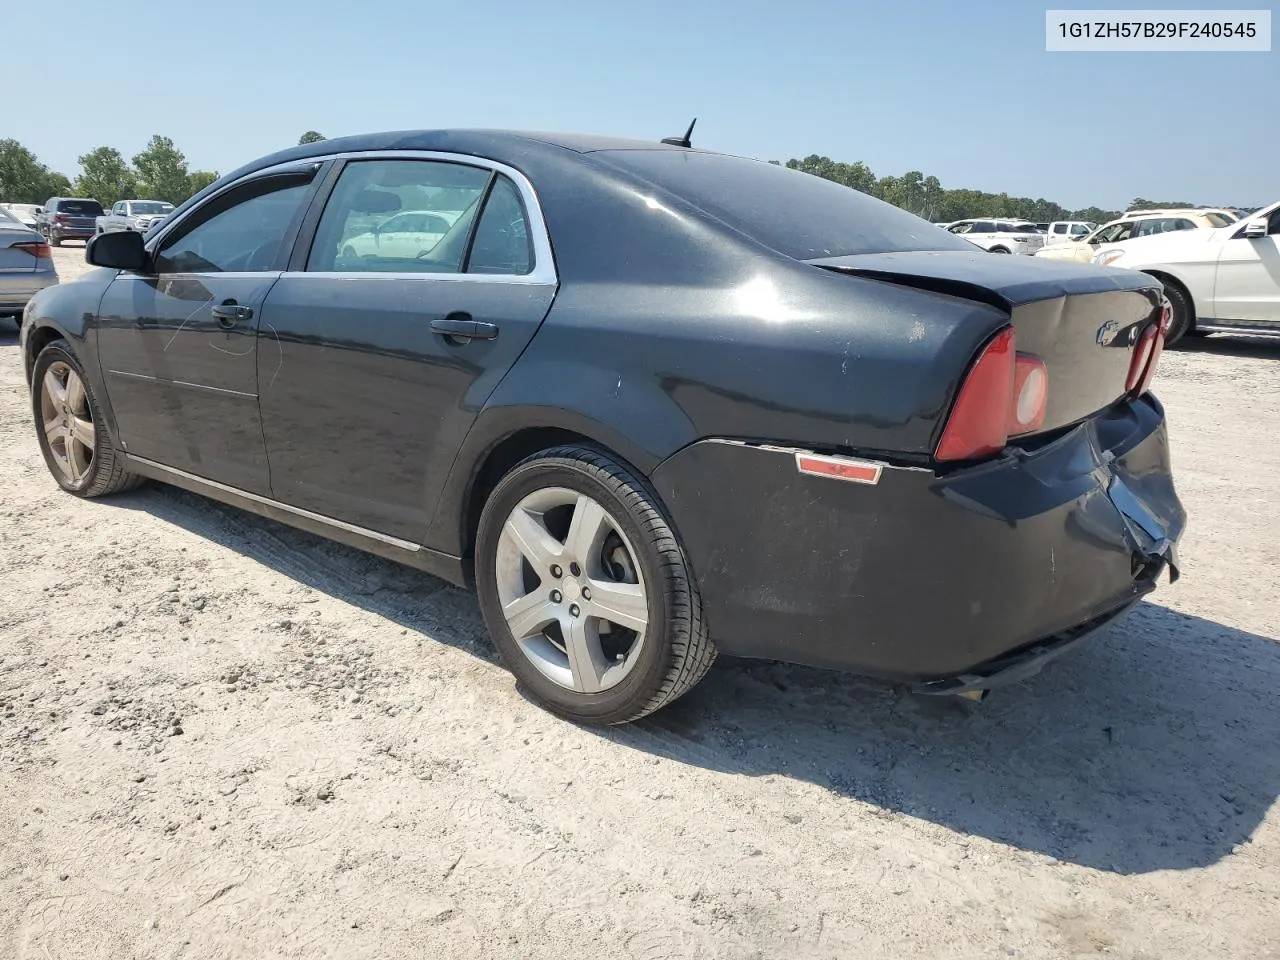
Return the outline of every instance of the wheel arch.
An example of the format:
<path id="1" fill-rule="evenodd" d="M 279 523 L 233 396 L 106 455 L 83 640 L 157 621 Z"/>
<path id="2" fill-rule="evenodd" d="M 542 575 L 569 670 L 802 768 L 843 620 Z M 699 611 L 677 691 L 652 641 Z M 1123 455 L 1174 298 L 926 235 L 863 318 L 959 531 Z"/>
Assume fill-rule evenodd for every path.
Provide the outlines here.
<path id="1" fill-rule="evenodd" d="M 1185 298 L 1190 308 L 1191 313 L 1185 333 L 1189 333 L 1195 329 L 1197 319 L 1201 314 L 1201 308 L 1189 286 L 1183 279 L 1168 271 L 1160 268 L 1143 268 L 1142 272 L 1160 281 L 1162 285 L 1173 284 L 1178 288 Z"/>
<path id="2" fill-rule="evenodd" d="M 567 444 L 585 445 L 602 451 L 647 480 L 662 457 L 643 450 L 617 430 L 603 422 L 569 410 L 553 408 L 519 409 L 499 408 L 477 422 L 456 457 L 427 536 L 427 547 L 467 559 L 472 554 L 481 513 L 491 491 L 509 470 L 525 458 L 540 451 Z"/>
<path id="3" fill-rule="evenodd" d="M 73 340 L 66 332 L 49 320 L 41 320 L 33 325 L 26 337 L 23 361 L 27 385 L 30 389 L 36 359 L 44 348 L 54 341 L 61 340 L 65 342 L 68 350 L 79 358 L 79 354 L 75 347 Z"/>

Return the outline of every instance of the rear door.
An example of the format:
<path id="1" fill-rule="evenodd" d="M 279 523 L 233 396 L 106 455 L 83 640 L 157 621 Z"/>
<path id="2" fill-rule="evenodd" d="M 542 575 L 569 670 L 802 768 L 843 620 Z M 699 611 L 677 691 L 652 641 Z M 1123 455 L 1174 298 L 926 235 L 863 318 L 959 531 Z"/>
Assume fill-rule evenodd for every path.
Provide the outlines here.
<path id="1" fill-rule="evenodd" d="M 287 271 L 266 297 L 266 321 L 259 331 L 258 380 L 274 498 L 354 526 L 421 543 L 454 456 L 480 408 L 536 332 L 555 296 L 556 276 L 549 243 L 531 186 L 518 172 L 477 158 L 402 153 L 347 160 L 323 206 L 316 204 Z M 381 248 L 375 256 L 349 256 L 347 238 L 367 230 L 370 217 L 385 220 L 404 210 L 466 211 L 431 248 Z"/>
<path id="2" fill-rule="evenodd" d="M 257 332 L 264 319 L 263 300 L 282 272 L 311 190 L 316 163 L 305 167 L 262 176 L 223 191 L 192 211 L 152 245 L 152 269 L 145 273 L 120 273 L 107 289 L 99 308 L 98 350 L 100 362 L 125 449 L 133 455 L 263 496 L 269 493 L 269 477 L 258 403 Z"/>
<path id="3" fill-rule="evenodd" d="M 1251 217 L 1237 226 L 1229 239 L 1223 243 L 1218 262 L 1214 294 L 1214 319 L 1275 323 L 1280 323 L 1280 205 L 1267 215 L 1268 233 L 1265 237 L 1249 238 L 1244 236 L 1244 224 L 1255 219 Z"/>

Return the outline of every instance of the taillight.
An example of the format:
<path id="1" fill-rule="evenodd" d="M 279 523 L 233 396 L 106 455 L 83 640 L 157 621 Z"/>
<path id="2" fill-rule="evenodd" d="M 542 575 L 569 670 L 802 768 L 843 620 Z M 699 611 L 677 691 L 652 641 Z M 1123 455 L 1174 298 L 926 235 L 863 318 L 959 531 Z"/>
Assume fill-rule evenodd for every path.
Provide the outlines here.
<path id="1" fill-rule="evenodd" d="M 17 243 L 11 244 L 11 249 L 21 250 L 28 253 L 37 258 L 52 258 L 52 253 L 50 245 L 47 242 L 43 241 L 34 241 Z"/>
<path id="2" fill-rule="evenodd" d="M 55 214 L 55 223 L 65 223 L 70 219 L 68 215 L 64 214 Z"/>
<path id="3" fill-rule="evenodd" d="M 1010 327 L 997 334 L 981 352 L 962 384 L 935 454 L 938 460 L 965 460 L 987 455 L 1003 449 L 1008 439 L 1008 422 L 1015 375 L 1015 349 L 1014 330 Z"/>
<path id="4" fill-rule="evenodd" d="M 1048 372 L 1044 361 L 1032 355 L 1020 353 L 1016 355 L 1013 400 L 1009 410 L 1008 436 L 1016 436 L 1038 430 L 1043 424 L 1047 405 L 1048 389 Z"/>
<path id="5" fill-rule="evenodd" d="M 1048 371 L 1044 362 L 1031 354 L 1017 354 L 1014 329 L 1010 327 L 997 334 L 980 353 L 962 384 L 935 454 L 939 461 L 970 460 L 996 453 L 1004 448 L 1010 437 L 1038 430 L 1044 422 L 1048 393 Z"/>
<path id="6" fill-rule="evenodd" d="M 1148 325 L 1143 331 L 1134 349 L 1129 372 L 1126 382 L 1126 391 L 1135 391 L 1139 396 L 1147 392 L 1154 377 L 1171 321 L 1171 308 L 1166 304 L 1162 309 L 1158 323 Z"/>

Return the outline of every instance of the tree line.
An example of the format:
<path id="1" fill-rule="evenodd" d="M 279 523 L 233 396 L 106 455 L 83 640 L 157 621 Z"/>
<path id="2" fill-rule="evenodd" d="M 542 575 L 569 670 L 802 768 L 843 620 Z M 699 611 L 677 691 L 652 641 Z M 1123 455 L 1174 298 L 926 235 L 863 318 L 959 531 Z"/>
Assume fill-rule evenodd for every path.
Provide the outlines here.
<path id="1" fill-rule="evenodd" d="M 824 156 L 810 155 L 802 159 L 790 159 L 784 164 L 788 168 L 820 176 L 876 197 L 933 222 L 949 222 L 966 218 L 1007 218 L 1041 222 L 1064 220 L 1080 220 L 1101 223 L 1118 218 L 1122 212 L 1093 206 L 1077 209 L 1070 209 L 1044 198 L 1012 197 L 1005 193 L 996 194 L 972 189 L 944 189 L 936 176 L 925 176 L 919 171 L 911 171 L 899 176 L 877 177 L 864 162 L 838 162 Z M 1193 208 L 1204 205 L 1183 202 L 1167 203 L 1135 198 L 1127 209 Z"/>
<path id="2" fill-rule="evenodd" d="M 52 196 L 75 196 L 96 199 L 106 207 L 122 199 L 160 199 L 177 205 L 219 178 L 216 171 L 190 170 L 187 159 L 170 138 L 157 134 L 128 163 L 118 149 L 102 145 L 77 158 L 81 171 L 74 181 L 42 164 L 33 152 L 14 139 L 0 139 L 0 202 L 42 204 Z M 1091 207 L 1073 210 L 1051 201 L 968 189 L 944 189 L 937 178 L 912 170 L 900 176 L 876 176 L 864 162 L 838 162 L 815 154 L 785 162 L 787 168 L 816 175 L 864 192 L 936 223 L 973 217 L 1022 219 L 1038 222 L 1081 220 L 1102 223 L 1120 216 L 1120 211 Z M 1162 203 L 1135 197 L 1129 210 L 1198 206 L 1190 203 Z M 311 129 L 302 135 L 298 144 L 318 142 L 327 138 Z"/>
<path id="3" fill-rule="evenodd" d="M 218 171 L 190 170 L 187 159 L 171 138 L 157 134 L 152 136 L 146 147 L 129 161 L 114 147 L 100 146 L 77 158 L 81 171 L 74 181 L 39 161 L 34 153 L 14 139 L 0 139 L 0 202 L 40 204 L 55 196 L 91 198 L 108 207 L 120 200 L 131 199 L 161 200 L 177 205 L 219 178 Z M 300 145 L 326 139 L 316 131 L 307 131 L 299 140 Z"/>

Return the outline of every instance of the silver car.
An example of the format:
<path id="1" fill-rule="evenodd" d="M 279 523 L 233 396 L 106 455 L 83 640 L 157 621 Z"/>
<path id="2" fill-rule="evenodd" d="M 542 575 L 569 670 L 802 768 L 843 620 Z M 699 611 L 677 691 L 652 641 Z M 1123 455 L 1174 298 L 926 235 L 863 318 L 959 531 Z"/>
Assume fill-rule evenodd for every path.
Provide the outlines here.
<path id="1" fill-rule="evenodd" d="M 6 211 L 0 209 L 0 316 L 13 316 L 20 324 L 22 312 L 27 303 L 38 291 L 58 283 L 58 279 L 49 244 L 39 233 L 25 226 Z"/>

